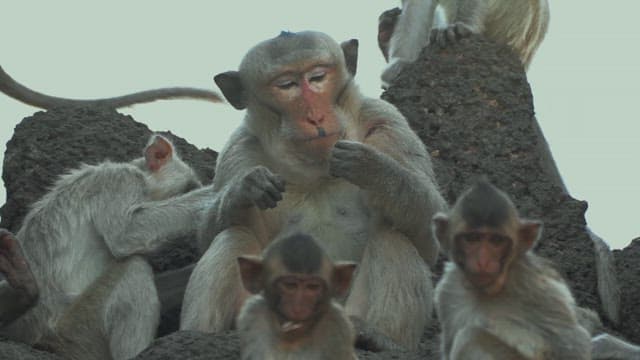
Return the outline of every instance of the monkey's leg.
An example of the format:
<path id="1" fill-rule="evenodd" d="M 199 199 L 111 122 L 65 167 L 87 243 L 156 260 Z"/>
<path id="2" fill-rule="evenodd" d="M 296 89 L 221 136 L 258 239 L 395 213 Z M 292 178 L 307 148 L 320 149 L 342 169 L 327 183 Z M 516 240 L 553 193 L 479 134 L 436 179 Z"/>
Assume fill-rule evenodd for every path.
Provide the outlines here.
<path id="1" fill-rule="evenodd" d="M 109 346 L 114 360 L 121 359 L 130 359 L 146 348 L 154 339 L 160 316 L 160 304 L 154 282 L 154 275 L 151 267 L 143 258 L 135 256 L 124 261 L 115 272 L 120 272 L 120 276 L 116 279 L 111 291 L 107 293 L 103 305 L 102 312 L 105 331 L 109 338 Z"/>
<path id="2" fill-rule="evenodd" d="M 609 358 L 632 359 L 640 358 L 640 347 L 626 342 L 614 336 L 605 333 L 594 337 L 591 341 L 592 349 L 592 355 L 593 359 L 605 359 Z"/>
<path id="3" fill-rule="evenodd" d="M 261 248 L 256 238 L 248 228 L 242 227 L 232 227 L 222 232 L 216 236 L 211 245 L 199 261 L 192 274 L 186 289 L 182 308 L 180 330 L 195 330 L 209 332 L 218 332 L 232 328 L 238 311 L 249 294 L 243 287 L 237 264 L 237 256 L 249 254 L 259 254 Z"/>
<path id="4" fill-rule="evenodd" d="M 162 309 L 162 313 L 177 307 L 181 306 L 188 281 L 195 267 L 195 264 L 191 264 L 179 269 L 171 270 L 160 273 L 155 276 L 155 283 L 161 304 Z"/>
<path id="5" fill-rule="evenodd" d="M 412 244 L 406 237 L 392 230 L 379 230 L 377 235 L 369 240 L 358 268 L 354 284 L 346 304 L 347 315 L 359 317 L 385 334 L 398 343 L 410 349 L 415 349 L 431 316 L 433 304 L 432 298 L 433 288 L 429 269 Z"/>

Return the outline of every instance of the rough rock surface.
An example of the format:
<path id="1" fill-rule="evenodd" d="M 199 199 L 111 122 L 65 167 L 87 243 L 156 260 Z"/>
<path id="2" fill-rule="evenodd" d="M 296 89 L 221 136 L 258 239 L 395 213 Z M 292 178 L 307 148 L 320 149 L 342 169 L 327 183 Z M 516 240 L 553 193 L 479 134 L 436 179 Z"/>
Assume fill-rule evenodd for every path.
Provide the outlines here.
<path id="1" fill-rule="evenodd" d="M 635 343 L 640 343 L 640 238 L 636 238 L 625 249 L 613 251 L 616 261 L 619 282 L 621 285 L 621 323 L 618 330 Z"/>
<path id="2" fill-rule="evenodd" d="M 568 279 L 580 304 L 601 311 L 597 292 L 594 252 L 585 226 L 584 213 L 588 204 L 572 198 L 567 194 L 534 116 L 531 92 L 521 65 L 509 49 L 492 44 L 480 38 L 473 38 L 448 49 L 429 49 L 420 60 L 401 74 L 397 82 L 382 96 L 401 110 L 430 150 L 443 194 L 450 202 L 479 175 L 486 175 L 495 183 L 510 194 L 524 216 L 542 219 L 545 223 L 544 235 L 537 251 L 553 260 Z M 113 111 L 94 109 L 58 109 L 27 118 L 17 128 L 13 139 L 8 144 L 3 176 L 7 187 L 8 201 L 2 211 L 2 225 L 16 230 L 28 204 L 42 195 L 56 175 L 80 162 L 98 162 L 108 157 L 115 161 L 127 160 L 138 154 L 149 133 L 147 128 Z M 195 332 L 179 331 L 158 339 L 135 359 L 236 359 L 239 353 L 237 336 L 232 332 L 215 335 Z M 615 254 L 623 291 L 622 324 L 617 330 L 630 339 L 640 342 L 640 264 L 637 260 L 640 252 L 640 240 L 636 240 L 630 247 Z M 437 359 L 438 325 L 435 321 L 426 331 L 418 350 L 414 352 L 357 353 L 361 359 Z M 185 159 L 197 168 L 204 180 L 212 177 L 215 155 L 209 152 L 199 153 L 178 141 L 178 146 Z M 0 360 L 6 349 L 15 349 L 15 343 L 0 343 Z"/>

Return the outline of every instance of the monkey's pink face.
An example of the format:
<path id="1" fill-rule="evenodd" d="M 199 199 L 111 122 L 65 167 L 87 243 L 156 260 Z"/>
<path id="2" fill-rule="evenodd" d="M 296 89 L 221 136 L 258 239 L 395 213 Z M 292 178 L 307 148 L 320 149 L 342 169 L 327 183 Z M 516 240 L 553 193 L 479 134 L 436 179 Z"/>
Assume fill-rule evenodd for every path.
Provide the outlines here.
<path id="1" fill-rule="evenodd" d="M 276 282 L 276 288 L 280 296 L 279 311 L 287 320 L 295 322 L 301 322 L 309 319 L 318 311 L 318 306 L 326 291 L 326 288 L 322 279 L 316 276 L 304 275 L 295 274 L 297 275 L 290 275 L 279 278 Z"/>
<path id="2" fill-rule="evenodd" d="M 269 90 L 283 115 L 284 126 L 292 139 L 300 145 L 316 150 L 330 150 L 340 137 L 343 131 L 343 127 L 336 113 L 335 104 L 338 95 L 340 84 L 336 66 L 327 64 L 304 64 L 290 67 L 280 72 L 269 84 Z"/>
<path id="3" fill-rule="evenodd" d="M 454 240 L 462 258 L 458 261 L 464 270 L 467 278 L 472 285 L 489 295 L 497 294 L 503 287 L 506 273 L 505 268 L 505 264 L 511 249 L 511 238 L 505 234 L 497 232 L 493 230 L 475 229 L 471 231 L 462 232 L 456 235 Z"/>

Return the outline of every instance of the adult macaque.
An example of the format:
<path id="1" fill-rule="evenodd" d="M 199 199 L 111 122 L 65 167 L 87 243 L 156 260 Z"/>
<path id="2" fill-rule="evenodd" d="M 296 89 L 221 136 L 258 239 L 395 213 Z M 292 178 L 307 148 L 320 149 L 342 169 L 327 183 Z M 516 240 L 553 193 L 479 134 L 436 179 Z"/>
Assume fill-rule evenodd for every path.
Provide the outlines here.
<path id="1" fill-rule="evenodd" d="M 520 218 L 515 207 L 507 195 L 482 179 L 460 197 L 448 215 L 439 212 L 433 219 L 434 233 L 451 260 L 446 266 L 444 275 L 436 289 L 436 308 L 442 329 L 442 359 L 609 359 L 640 359 L 640 348 L 608 334 L 601 334 L 590 340 L 590 333 L 597 334 L 601 326 L 599 316 L 591 310 L 577 307 L 569 289 L 563 278 L 554 270 L 550 263 L 535 255 L 531 250 L 539 238 L 542 226 L 540 222 Z"/>
<path id="2" fill-rule="evenodd" d="M 86 165 L 63 176 L 44 197 L 33 205 L 16 237 L 20 243 L 40 290 L 40 297 L 35 307 L 2 331 L 5 336 L 32 344 L 44 343 L 68 358 L 87 359 L 89 355 L 82 356 L 82 347 L 96 353 L 95 358 L 129 359 L 145 348 L 153 340 L 159 319 L 160 307 L 151 267 L 142 256 L 158 249 L 174 238 L 196 232 L 197 219 L 204 211 L 212 194 L 211 187 L 198 189 L 201 185 L 192 169 L 179 158 L 170 141 L 160 135 L 153 135 L 144 151 L 144 157 L 128 163 L 115 163 L 107 162 L 94 166 Z"/>
<path id="3" fill-rule="evenodd" d="M 378 42 L 388 64 L 382 74 L 383 85 L 387 86 L 395 79 L 406 64 L 416 61 L 423 49 L 432 41 L 443 47 L 471 34 L 481 34 L 499 43 L 509 45 L 517 53 L 526 69 L 529 65 L 535 52 L 545 36 L 549 21 L 549 8 L 547 0 L 402 0 L 402 11 L 398 18 L 393 12 L 380 17 L 380 21 L 395 22 L 392 35 L 388 37 L 388 27 L 384 26 L 379 27 L 379 31 L 383 31 L 383 39 L 388 39 L 388 43 Z"/>
<path id="4" fill-rule="evenodd" d="M 357 317 L 406 347 L 415 348 L 432 311 L 432 287 L 428 265 L 436 261 L 439 247 L 423 217 L 431 216 L 446 206 L 438 190 L 428 152 L 397 109 L 383 101 L 362 96 L 353 81 L 358 41 L 352 40 L 340 45 L 325 34 L 314 32 L 286 33 L 261 43 L 248 52 L 238 70 L 219 74 L 215 79 L 226 98 L 237 109 L 248 109 L 244 121 L 218 156 L 214 189 L 219 192 L 201 230 L 202 248 L 206 251 L 195 268 L 186 290 L 181 319 L 181 329 L 217 332 L 231 328 L 239 309 L 250 294 L 242 287 L 236 259 L 243 254 L 258 254 L 274 239 L 297 233 L 305 233 L 318 240 L 332 261 L 352 261 L 360 263 L 345 306 L 348 315 Z"/>
<path id="5" fill-rule="evenodd" d="M 13 98 L 26 104 L 45 109 L 66 106 L 101 106 L 111 108 L 119 108 L 159 100 L 165 100 L 179 98 L 185 98 L 196 99 L 214 102 L 223 102 L 221 96 L 215 92 L 208 90 L 186 87 L 177 87 L 163 88 L 138 92 L 122 96 L 110 98 L 82 100 L 56 97 L 37 92 L 19 83 L 12 78 L 0 67 L 0 91 Z"/>
<path id="6" fill-rule="evenodd" d="M 12 233 L 5 229 L 0 229 L 0 271 L 6 280 L 0 282 L 0 328 L 5 327 L 33 306 L 37 301 L 39 292 L 36 282 L 30 269 L 29 265 L 25 259 L 19 244 Z"/>
<path id="7" fill-rule="evenodd" d="M 262 257 L 250 256 L 240 256 L 238 260 L 241 277 L 246 290 L 255 295 L 246 301 L 237 320 L 241 343 L 242 360 L 281 359 L 322 359 L 351 360 L 356 358 L 354 350 L 355 333 L 352 326 L 345 314 L 343 308 L 332 297 L 344 297 L 349 290 L 353 273 L 356 267 L 355 263 L 333 263 L 310 236 L 299 234 L 294 235 L 276 241 L 266 248 Z"/>
<path id="8" fill-rule="evenodd" d="M 442 351 L 443 359 L 591 359 L 590 334 L 579 324 L 573 296 L 565 282 L 547 261 L 535 255 L 531 250 L 539 238 L 542 226 L 540 222 L 520 218 L 512 202 L 504 193 L 482 179 L 462 195 L 448 214 L 439 213 L 433 219 L 434 232 L 451 261 L 446 264 L 445 272 L 435 291 L 436 310 L 442 327 Z"/>

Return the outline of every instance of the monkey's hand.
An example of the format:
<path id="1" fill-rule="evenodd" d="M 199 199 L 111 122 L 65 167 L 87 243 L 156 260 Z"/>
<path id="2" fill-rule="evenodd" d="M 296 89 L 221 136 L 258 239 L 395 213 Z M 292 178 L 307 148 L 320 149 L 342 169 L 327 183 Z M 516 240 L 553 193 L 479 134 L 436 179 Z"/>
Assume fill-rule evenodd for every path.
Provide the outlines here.
<path id="1" fill-rule="evenodd" d="M 396 79 L 402 71 L 406 65 L 410 63 L 410 62 L 400 58 L 391 58 L 389 62 L 383 71 L 381 76 L 382 84 L 382 89 L 387 89 Z"/>
<path id="2" fill-rule="evenodd" d="M 343 178 L 352 183 L 364 189 L 369 190 L 376 186 L 376 179 L 380 176 L 389 176 L 389 170 L 394 168 L 394 160 L 370 145 L 354 141 L 342 140 L 336 143 L 331 153 L 329 165 L 329 171 L 332 176 Z"/>
<path id="3" fill-rule="evenodd" d="M 232 208 L 246 208 L 254 205 L 263 210 L 276 207 L 277 203 L 282 199 L 282 194 L 285 190 L 285 183 L 280 177 L 274 174 L 264 166 L 256 166 L 242 176 L 238 181 L 231 185 L 231 194 L 230 199 L 234 199 Z"/>
<path id="4" fill-rule="evenodd" d="M 20 245 L 14 235 L 6 229 L 0 229 L 0 272 L 5 276 L 8 283 L 15 289 L 24 289 L 29 294 L 37 294 L 37 288 L 35 280 L 21 250 Z"/>
<path id="5" fill-rule="evenodd" d="M 445 28 L 433 29 L 430 35 L 430 43 L 434 43 L 443 48 L 455 43 L 464 38 L 471 36 L 474 32 L 472 28 L 466 24 L 459 22 L 455 22 L 457 23 L 452 24 Z"/>

